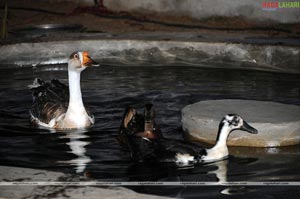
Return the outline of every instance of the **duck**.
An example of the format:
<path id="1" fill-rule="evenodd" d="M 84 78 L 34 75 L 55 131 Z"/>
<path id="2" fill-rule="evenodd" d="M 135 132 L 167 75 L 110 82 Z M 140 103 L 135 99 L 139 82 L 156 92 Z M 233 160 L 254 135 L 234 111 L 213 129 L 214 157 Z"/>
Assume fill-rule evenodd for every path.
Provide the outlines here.
<path id="1" fill-rule="evenodd" d="M 125 110 L 119 131 L 118 140 L 121 145 L 127 144 L 127 136 L 134 136 L 132 135 L 139 137 L 143 139 L 155 139 L 162 138 L 162 134 L 155 121 L 155 114 L 156 116 L 155 110 L 153 104 L 149 103 L 144 105 L 144 114 L 139 114 L 135 108 L 131 107 L 127 107 Z"/>
<path id="2" fill-rule="evenodd" d="M 221 119 L 215 145 L 211 148 L 205 148 L 199 144 L 190 142 L 185 140 L 171 139 L 160 137 L 154 138 L 144 137 L 132 131 L 133 127 L 122 131 L 122 135 L 125 137 L 127 148 L 128 148 L 132 159 L 137 162 L 172 162 L 179 166 L 186 166 L 201 163 L 210 163 L 226 159 L 230 156 L 226 142 L 230 133 L 236 130 L 241 130 L 252 134 L 256 134 L 259 132 L 255 128 L 249 125 L 242 117 L 237 114 L 227 114 Z M 125 120 L 132 117 L 127 116 L 130 111 L 127 109 L 128 112 L 124 115 L 122 122 L 126 121 L 128 127 L 136 123 Z"/>
<path id="3" fill-rule="evenodd" d="M 30 90 L 32 91 L 33 103 L 30 110 L 31 123 L 43 127 L 54 129 L 78 129 L 91 127 L 95 122 L 94 117 L 85 107 L 83 103 L 80 82 L 81 72 L 89 67 L 100 65 L 90 57 L 88 51 L 78 51 L 71 54 L 68 61 L 68 77 L 69 87 L 58 80 L 54 79 L 49 82 L 46 82 L 41 79 L 37 78 L 34 80 L 32 85 L 29 85 Z"/>

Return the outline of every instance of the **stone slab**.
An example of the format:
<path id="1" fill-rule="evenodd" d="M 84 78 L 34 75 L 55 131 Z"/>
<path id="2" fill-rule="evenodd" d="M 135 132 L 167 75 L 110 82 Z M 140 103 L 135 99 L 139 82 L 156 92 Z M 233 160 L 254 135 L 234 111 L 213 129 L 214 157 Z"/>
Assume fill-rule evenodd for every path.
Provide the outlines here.
<path id="1" fill-rule="evenodd" d="M 250 134 L 246 132 L 237 130 L 231 133 L 227 142 L 228 146 L 240 146 L 263 147 L 274 147 L 300 144 L 300 106 L 283 104 L 279 103 L 264 101 L 238 100 L 208 100 L 189 105 L 182 109 L 182 123 L 184 131 L 191 137 L 203 142 L 214 144 L 217 135 L 219 123 L 224 116 L 229 113 L 235 113 L 240 115 L 247 122 L 258 130 L 258 135 Z"/>

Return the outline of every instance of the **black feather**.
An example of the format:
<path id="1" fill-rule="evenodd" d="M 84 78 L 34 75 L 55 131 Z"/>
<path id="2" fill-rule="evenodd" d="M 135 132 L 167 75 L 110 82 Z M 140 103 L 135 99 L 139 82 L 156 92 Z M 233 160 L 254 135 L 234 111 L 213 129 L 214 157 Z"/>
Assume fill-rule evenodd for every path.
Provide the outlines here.
<path id="1" fill-rule="evenodd" d="M 43 80 L 39 79 L 35 79 L 33 87 L 31 88 L 33 99 L 33 104 L 31 108 L 31 112 L 32 116 L 38 119 L 42 122 L 47 123 L 52 119 L 66 112 L 68 107 L 69 94 L 69 90 L 67 86 L 56 80 L 55 79 L 50 82 L 44 82 Z"/>
<path id="2" fill-rule="evenodd" d="M 128 147 L 134 160 L 140 162 L 159 162 L 174 161 L 174 158 L 177 153 L 189 154 L 193 156 L 197 156 L 203 151 L 203 147 L 197 144 L 196 144 L 182 140 L 178 140 L 162 138 L 158 139 L 147 139 L 132 135 L 124 135 L 127 137 L 127 141 Z"/>

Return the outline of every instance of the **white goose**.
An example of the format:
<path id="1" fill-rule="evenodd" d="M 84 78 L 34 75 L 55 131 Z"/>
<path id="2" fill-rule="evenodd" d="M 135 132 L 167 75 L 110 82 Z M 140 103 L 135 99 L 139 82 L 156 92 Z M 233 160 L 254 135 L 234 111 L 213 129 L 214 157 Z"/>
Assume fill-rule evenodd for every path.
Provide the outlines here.
<path id="1" fill-rule="evenodd" d="M 93 66 L 98 66 L 100 65 L 89 57 L 88 52 L 84 51 L 85 52 L 75 52 L 71 54 L 68 63 L 68 71 L 69 87 L 56 80 L 52 80 L 49 83 L 37 78 L 34 80 L 33 85 L 28 86 L 31 88 L 33 97 L 33 104 L 30 112 L 31 118 L 31 122 L 40 126 L 57 129 L 70 129 L 87 128 L 94 124 L 94 117 L 90 114 L 87 111 L 83 104 L 80 83 L 80 76 L 82 71 L 88 67 Z"/>

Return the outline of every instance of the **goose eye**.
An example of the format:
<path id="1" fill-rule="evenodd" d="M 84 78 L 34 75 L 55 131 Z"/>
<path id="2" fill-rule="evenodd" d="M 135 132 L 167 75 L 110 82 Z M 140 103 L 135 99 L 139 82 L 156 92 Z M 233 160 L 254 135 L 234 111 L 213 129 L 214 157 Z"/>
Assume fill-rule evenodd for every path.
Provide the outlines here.
<path id="1" fill-rule="evenodd" d="M 230 120 L 228 120 L 228 122 L 229 124 L 234 126 L 238 126 L 240 120 L 238 119 L 240 118 L 235 117 Z"/>
<path id="2" fill-rule="evenodd" d="M 232 122 L 236 127 L 239 123 L 239 118 L 235 117 Z"/>

